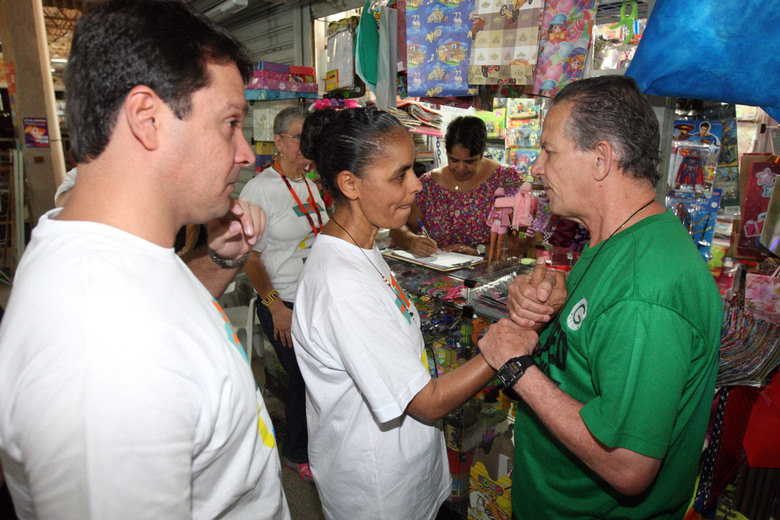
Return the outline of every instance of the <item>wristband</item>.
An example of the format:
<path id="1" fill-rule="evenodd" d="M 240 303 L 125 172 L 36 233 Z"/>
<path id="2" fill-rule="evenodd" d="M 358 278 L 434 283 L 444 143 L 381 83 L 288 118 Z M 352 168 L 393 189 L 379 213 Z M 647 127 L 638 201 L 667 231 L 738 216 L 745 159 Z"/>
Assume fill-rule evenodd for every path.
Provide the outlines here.
<path id="1" fill-rule="evenodd" d="M 219 256 L 217 253 L 215 253 L 209 246 L 208 251 L 209 258 L 216 264 L 222 268 L 225 269 L 238 267 L 242 265 L 246 262 L 248 258 L 250 253 L 248 252 L 242 257 L 238 259 L 230 259 Z"/>
<path id="2" fill-rule="evenodd" d="M 261 303 L 265 306 L 267 307 L 279 296 L 278 292 L 274 288 L 269 295 L 261 299 Z"/>

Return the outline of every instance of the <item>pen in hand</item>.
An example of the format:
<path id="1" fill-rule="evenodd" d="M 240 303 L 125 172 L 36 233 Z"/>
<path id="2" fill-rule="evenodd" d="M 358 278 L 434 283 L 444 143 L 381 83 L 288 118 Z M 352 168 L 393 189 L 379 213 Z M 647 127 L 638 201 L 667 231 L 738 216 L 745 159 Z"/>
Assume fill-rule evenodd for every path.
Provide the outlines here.
<path id="1" fill-rule="evenodd" d="M 425 237 L 430 238 L 430 236 L 422 223 L 420 219 L 417 219 L 418 224 L 421 231 L 421 232 Z"/>

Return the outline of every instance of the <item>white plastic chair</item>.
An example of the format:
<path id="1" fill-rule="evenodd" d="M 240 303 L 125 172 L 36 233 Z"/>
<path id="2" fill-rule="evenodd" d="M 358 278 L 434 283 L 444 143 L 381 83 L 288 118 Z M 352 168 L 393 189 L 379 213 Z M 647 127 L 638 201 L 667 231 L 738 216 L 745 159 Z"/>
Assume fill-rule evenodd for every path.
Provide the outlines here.
<path id="1" fill-rule="evenodd" d="M 251 367 L 253 351 L 263 360 L 265 354 L 264 337 L 256 314 L 257 296 L 253 296 L 248 305 L 231 307 L 225 308 L 224 310 L 230 321 L 244 349 L 248 361 Z"/>

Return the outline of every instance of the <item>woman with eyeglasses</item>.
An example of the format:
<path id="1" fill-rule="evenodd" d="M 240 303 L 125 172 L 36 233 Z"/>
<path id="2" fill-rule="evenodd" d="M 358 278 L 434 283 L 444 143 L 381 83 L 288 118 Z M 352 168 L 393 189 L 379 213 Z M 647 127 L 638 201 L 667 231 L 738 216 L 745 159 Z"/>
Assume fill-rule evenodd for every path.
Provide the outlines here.
<path id="1" fill-rule="evenodd" d="M 299 146 L 303 122 L 308 114 L 302 107 L 290 107 L 283 110 L 275 117 L 273 127 L 276 152 L 274 163 L 247 183 L 239 196 L 263 208 L 267 215 L 266 231 L 256 245 L 245 265 L 245 270 L 262 304 L 256 308 L 263 329 L 289 379 L 286 397 L 286 433 L 282 452 L 285 465 L 296 471 L 305 482 L 313 483 L 308 462 L 305 405 L 305 387 L 296 359 L 290 334 L 293 303 L 304 262 L 315 239 L 328 219 L 324 204 L 317 187 L 305 174 L 310 162 L 300 154 Z"/>

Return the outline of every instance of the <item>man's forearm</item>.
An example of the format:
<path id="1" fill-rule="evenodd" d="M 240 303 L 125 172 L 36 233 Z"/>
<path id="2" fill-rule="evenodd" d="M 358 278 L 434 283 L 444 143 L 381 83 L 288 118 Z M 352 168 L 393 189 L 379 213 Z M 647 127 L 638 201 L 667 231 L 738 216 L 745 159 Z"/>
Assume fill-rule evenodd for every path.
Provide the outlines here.
<path id="1" fill-rule="evenodd" d="M 222 295 L 227 287 L 233 280 L 241 268 L 241 266 L 230 268 L 223 268 L 212 261 L 209 256 L 207 246 L 203 246 L 182 255 L 182 259 L 194 274 L 214 297 L 217 298 Z"/>
<path id="2" fill-rule="evenodd" d="M 624 448 L 609 448 L 597 440 L 591 433 L 580 415 L 580 411 L 584 405 L 564 392 L 537 367 L 530 367 L 512 388 L 525 401 L 555 438 L 620 493 L 627 495 L 637 495 L 648 487 L 660 468 L 661 460 L 648 457 Z"/>

